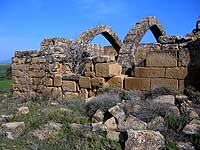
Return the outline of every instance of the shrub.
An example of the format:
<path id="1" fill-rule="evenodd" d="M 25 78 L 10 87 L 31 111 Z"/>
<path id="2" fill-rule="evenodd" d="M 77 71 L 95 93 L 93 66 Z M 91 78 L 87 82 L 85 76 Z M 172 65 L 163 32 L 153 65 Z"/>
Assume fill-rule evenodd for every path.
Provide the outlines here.
<path id="1" fill-rule="evenodd" d="M 120 95 L 114 94 L 112 95 L 108 93 L 103 93 L 105 94 L 99 95 L 93 98 L 87 103 L 85 109 L 86 107 L 86 114 L 90 119 L 94 113 L 99 109 L 100 109 L 105 112 L 110 108 L 114 106 L 118 103 L 122 101 L 121 100 L 119 96 Z"/>
<path id="2" fill-rule="evenodd" d="M 102 88 L 99 92 L 98 90 L 98 95 L 100 95 L 106 93 L 110 95 L 114 95 L 119 96 L 119 97 L 121 100 L 121 101 L 123 100 L 127 102 L 129 102 L 133 101 L 133 102 L 137 99 L 139 99 L 143 97 L 143 93 L 140 91 L 134 90 L 136 91 L 129 90 L 129 91 L 119 88 L 107 88 L 103 89 Z"/>
<path id="3" fill-rule="evenodd" d="M 65 101 L 63 104 L 64 106 L 83 115 L 85 115 L 85 104 L 86 106 L 85 100 L 81 98 L 76 98 L 78 99 L 73 99 Z"/>
<path id="4" fill-rule="evenodd" d="M 102 88 L 97 91 L 97 95 L 101 95 L 107 93 L 109 95 L 115 95 L 118 96 L 121 100 L 125 97 L 124 96 L 129 92 L 123 89 L 119 88 L 106 87 L 108 88 Z"/>
<path id="5" fill-rule="evenodd" d="M 179 127 L 178 120 L 179 119 L 175 118 L 177 117 L 171 114 L 167 114 L 165 117 L 165 123 L 167 127 L 175 130 L 176 129 Z"/>
<path id="6" fill-rule="evenodd" d="M 173 143 L 172 142 L 168 143 L 165 147 L 164 150 L 178 150 L 178 147 L 177 149 L 176 143 Z"/>
<path id="7" fill-rule="evenodd" d="M 163 95 L 176 95 L 177 93 L 177 92 L 173 90 L 166 87 L 158 87 L 160 88 L 156 88 L 152 90 L 145 93 L 145 98 L 153 98 Z"/>

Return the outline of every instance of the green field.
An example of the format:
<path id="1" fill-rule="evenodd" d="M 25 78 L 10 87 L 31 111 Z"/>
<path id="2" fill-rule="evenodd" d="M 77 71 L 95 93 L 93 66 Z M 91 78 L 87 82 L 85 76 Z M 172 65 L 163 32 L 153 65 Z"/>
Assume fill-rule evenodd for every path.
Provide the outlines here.
<path id="1" fill-rule="evenodd" d="M 12 88 L 12 80 L 0 80 L 0 91 L 4 91 L 8 90 Z"/>
<path id="2" fill-rule="evenodd" d="M 9 64 L 0 64 L 0 80 L 4 80 L 10 78 L 11 78 L 11 65 Z"/>
<path id="3" fill-rule="evenodd" d="M 12 77 L 11 72 L 11 65 L 7 64 L 0 64 L 0 91 L 6 91 L 12 88 L 12 84 L 11 75 Z"/>

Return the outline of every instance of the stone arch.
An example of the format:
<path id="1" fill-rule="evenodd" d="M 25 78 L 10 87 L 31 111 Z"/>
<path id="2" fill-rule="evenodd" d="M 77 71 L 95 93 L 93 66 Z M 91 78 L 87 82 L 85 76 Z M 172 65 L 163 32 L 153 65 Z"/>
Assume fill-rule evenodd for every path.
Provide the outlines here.
<path id="1" fill-rule="evenodd" d="M 159 37 L 161 36 L 165 36 L 166 34 L 163 27 L 162 26 L 157 18 L 153 16 L 149 16 L 145 18 L 136 23 L 136 25 L 128 32 L 123 41 L 123 45 L 121 49 L 120 50 L 117 61 L 118 61 L 118 63 L 122 65 L 123 69 L 123 73 L 127 74 L 131 74 L 130 71 L 131 71 L 134 64 L 134 58 L 136 51 L 138 45 L 145 34 L 148 30 L 152 30 L 151 31 L 158 42 Z"/>
<path id="2" fill-rule="evenodd" d="M 96 27 L 95 27 L 88 30 L 83 33 L 76 39 L 74 40 L 76 41 L 72 42 L 72 46 L 74 46 L 79 43 L 81 43 L 85 45 L 89 44 L 94 38 L 95 37 L 100 34 L 104 36 L 110 43 L 117 52 L 119 53 L 119 51 L 122 45 L 122 42 L 121 41 L 115 32 L 113 32 L 111 28 L 106 25 L 101 25 Z"/>
<path id="3" fill-rule="evenodd" d="M 111 28 L 105 25 L 102 25 L 95 27 L 86 31 L 83 33 L 71 43 L 71 44 L 68 51 L 70 58 L 69 57 L 69 62 L 71 62 L 73 72 L 78 73 L 80 73 L 81 69 L 80 69 L 82 64 L 84 64 L 85 59 L 90 58 L 90 56 L 95 56 L 101 54 L 102 48 L 104 46 L 102 46 L 91 44 L 91 42 L 96 35 L 102 34 L 111 44 L 118 54 L 121 48 L 122 44 L 121 40 L 119 38 L 115 32 L 113 32 Z M 97 50 L 98 51 L 94 51 L 94 46 Z"/>
<path id="4" fill-rule="evenodd" d="M 164 28 L 162 26 L 157 18 L 153 16 L 149 16 L 145 18 L 136 23 L 136 25 L 128 32 L 123 41 L 124 44 L 127 45 L 125 44 L 132 42 L 130 43 L 135 43 L 136 45 L 140 42 L 142 38 L 149 29 L 150 29 L 154 36 L 157 41 L 160 36 L 164 36 L 165 34 Z"/>

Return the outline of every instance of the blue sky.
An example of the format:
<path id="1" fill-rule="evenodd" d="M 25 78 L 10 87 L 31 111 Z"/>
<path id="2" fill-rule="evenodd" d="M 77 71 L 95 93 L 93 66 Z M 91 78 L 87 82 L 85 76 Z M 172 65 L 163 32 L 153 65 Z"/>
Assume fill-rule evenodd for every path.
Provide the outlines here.
<path id="1" fill-rule="evenodd" d="M 106 24 L 110 26 L 119 36 L 121 40 L 123 40 L 128 31 L 134 26 L 136 22 L 145 17 L 152 15 L 158 18 L 168 34 L 173 35 L 184 35 L 189 32 L 191 32 L 195 25 L 197 19 L 200 14 L 200 0 L 166 0 L 164 1 L 158 0 L 84 0 L 0 0 L 0 60 L 9 60 L 14 54 L 14 50 L 30 50 L 39 49 L 41 40 L 48 37 L 64 37 L 72 39 L 76 38 L 79 35 L 86 30 L 97 25 Z M 102 36 L 98 36 L 92 42 L 102 44 L 108 44 Z M 142 42 L 151 42 L 155 40 L 148 31 Z"/>

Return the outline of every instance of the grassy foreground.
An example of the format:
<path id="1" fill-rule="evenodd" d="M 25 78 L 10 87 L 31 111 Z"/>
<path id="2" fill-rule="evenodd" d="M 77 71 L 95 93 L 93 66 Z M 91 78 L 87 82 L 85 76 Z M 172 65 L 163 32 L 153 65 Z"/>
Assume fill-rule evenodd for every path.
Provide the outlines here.
<path id="1" fill-rule="evenodd" d="M 55 102 L 51 102 L 46 99 L 35 100 L 31 101 L 21 104 L 17 104 L 13 98 L 8 96 L 9 97 L 0 97 L 0 115 L 12 115 L 13 117 L 9 120 L 10 122 L 17 121 L 23 121 L 26 126 L 24 133 L 19 137 L 15 140 L 8 140 L 0 131 L 0 149 L 7 149 L 24 150 L 22 149 L 41 150 L 45 149 L 52 150 L 103 150 L 107 149 L 108 150 L 121 150 L 119 143 L 111 141 L 107 139 L 92 132 L 88 127 L 88 120 L 85 114 L 84 106 L 85 104 L 84 100 L 80 98 L 64 101 L 63 100 Z M 40 140 L 33 136 L 33 132 L 38 129 L 42 129 L 40 128 L 49 122 L 53 122 L 60 123 L 63 125 L 62 129 L 58 131 L 47 139 L 45 140 Z M 21 106 L 25 106 L 29 108 L 29 114 L 17 114 L 17 109 Z M 87 126 L 83 128 L 71 128 L 69 124 L 75 123 Z"/>
<path id="2" fill-rule="evenodd" d="M 7 91 L 11 89 L 12 88 L 12 84 L 11 75 L 12 77 L 11 72 L 11 65 L 9 64 L 0 64 L 0 89 L 1 93 L 3 91 Z"/>
<path id="3" fill-rule="evenodd" d="M 10 79 L 11 75 L 11 65 L 9 64 L 0 64 L 0 80 L 7 79 L 8 79 L 8 76 Z"/>
<path id="4" fill-rule="evenodd" d="M 12 80 L 0 80 L 0 91 L 6 91 L 12 88 Z"/>

